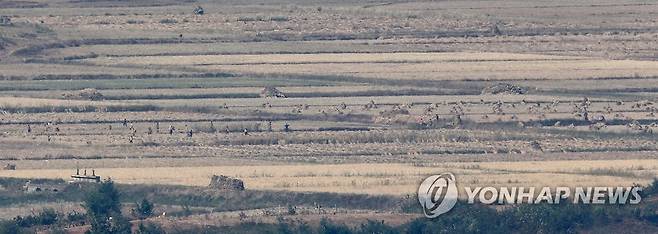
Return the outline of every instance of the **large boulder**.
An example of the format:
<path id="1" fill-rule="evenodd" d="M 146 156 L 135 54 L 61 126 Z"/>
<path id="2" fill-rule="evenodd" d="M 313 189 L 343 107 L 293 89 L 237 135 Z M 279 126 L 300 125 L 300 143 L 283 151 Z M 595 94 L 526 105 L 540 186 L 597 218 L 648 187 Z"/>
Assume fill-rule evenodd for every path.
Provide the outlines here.
<path id="1" fill-rule="evenodd" d="M 210 182 L 209 187 L 222 190 L 230 190 L 241 191 L 245 189 L 244 184 L 242 180 L 222 175 L 213 175 Z"/>

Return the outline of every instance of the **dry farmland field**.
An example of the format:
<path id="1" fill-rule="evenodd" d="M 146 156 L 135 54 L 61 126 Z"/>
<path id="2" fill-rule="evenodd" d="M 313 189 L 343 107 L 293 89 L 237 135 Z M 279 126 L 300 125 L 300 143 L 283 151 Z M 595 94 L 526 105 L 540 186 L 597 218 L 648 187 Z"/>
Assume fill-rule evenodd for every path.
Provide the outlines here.
<path id="1" fill-rule="evenodd" d="M 0 67 L 0 166 L 8 165 L 0 172 L 0 219 L 9 220 L 47 207 L 61 213 L 83 212 L 84 188 L 66 184 L 77 169 L 112 179 L 122 191 L 125 214 L 142 198 L 154 200 L 156 213 L 171 213 L 148 219 L 173 233 L 191 232 L 205 226 L 217 228 L 210 232 L 228 232 L 227 227 L 239 227 L 254 233 L 260 230 L 247 224 L 270 225 L 285 220 L 324 226 L 325 219 L 354 228 L 373 219 L 397 227 L 420 217 L 415 193 L 420 182 L 429 175 L 450 171 L 457 176 L 460 188 L 467 186 L 649 186 L 658 173 L 658 2 L 635 0 L 522 1 L 512 0 L 478 1 L 381 1 L 343 0 L 203 1 L 18 0 L 0 3 Z M 576 227 L 574 231 L 590 233 L 613 230 L 655 232 L 658 228 L 650 218 Z M 213 175 L 223 175 L 243 180 L 246 191 L 222 191 L 207 187 Z M 90 228 L 84 222 L 65 225 L 26 226 L 31 231 L 47 231 L 56 228 L 78 234 Z M 62 190 L 31 193 L 22 189 L 27 180 Z M 557 232 L 552 229 L 531 229 L 518 232 Z M 193 14 L 196 6 L 202 6 L 206 14 Z"/>

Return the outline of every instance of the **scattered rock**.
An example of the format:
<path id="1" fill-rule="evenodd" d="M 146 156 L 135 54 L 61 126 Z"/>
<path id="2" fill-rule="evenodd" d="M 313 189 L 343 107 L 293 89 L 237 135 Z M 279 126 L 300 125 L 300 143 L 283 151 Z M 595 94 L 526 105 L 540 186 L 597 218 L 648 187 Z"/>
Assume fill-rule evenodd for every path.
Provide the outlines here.
<path id="1" fill-rule="evenodd" d="M 504 83 L 499 83 L 494 85 L 484 88 L 481 93 L 484 94 L 513 94 L 515 95 L 526 94 L 528 90 L 526 88 L 510 84 Z"/>
<path id="2" fill-rule="evenodd" d="M 210 182 L 209 187 L 224 190 L 229 190 L 242 191 L 245 189 L 243 180 L 238 179 L 229 177 L 222 175 L 213 175 Z"/>
<path id="3" fill-rule="evenodd" d="M 530 146 L 533 150 L 538 151 L 543 151 L 543 149 L 539 142 L 537 141 L 531 141 L 530 144 Z"/>
<path id="4" fill-rule="evenodd" d="M 260 97 L 267 98 L 285 98 L 286 96 L 279 90 L 276 87 L 268 86 L 261 91 L 260 96 Z"/>
<path id="5" fill-rule="evenodd" d="M 391 123 L 405 124 L 414 121 L 412 116 L 411 116 L 409 111 L 405 108 L 397 107 L 392 108 L 394 109 L 380 111 L 378 116 L 374 116 L 373 121 L 378 124 L 393 124 Z"/>
<path id="6" fill-rule="evenodd" d="M 388 110 L 380 111 L 379 114 L 380 117 L 394 117 L 400 115 L 409 115 L 410 113 L 407 109 L 403 108 L 399 108 L 397 107 L 390 110 Z"/>
<path id="7" fill-rule="evenodd" d="M 3 168 L 3 170 L 16 170 L 16 165 L 14 164 L 8 164 L 10 163 L 6 164 Z"/>
<path id="8" fill-rule="evenodd" d="M 103 99 L 103 95 L 97 90 L 92 88 L 88 88 L 79 91 L 75 93 L 65 93 L 61 96 L 66 99 L 83 99 L 95 101 Z"/>

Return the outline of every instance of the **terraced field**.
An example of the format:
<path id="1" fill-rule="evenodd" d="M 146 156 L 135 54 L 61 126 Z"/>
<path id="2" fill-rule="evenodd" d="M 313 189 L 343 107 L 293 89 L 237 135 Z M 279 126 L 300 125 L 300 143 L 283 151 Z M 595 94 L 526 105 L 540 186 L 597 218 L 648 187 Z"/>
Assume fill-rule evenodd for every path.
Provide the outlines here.
<path id="1" fill-rule="evenodd" d="M 339 1 L 324 3 L 312 1 L 238 2 L 201 2 L 208 14 L 192 15 L 193 4 L 185 2 L 109 1 L 55 1 L 35 8 L 11 7 L 0 9 L 0 15 L 11 15 L 12 25 L 0 25 L 0 165 L 15 165 L 17 170 L 0 170 L 0 177 L 68 179 L 76 168 L 90 169 L 121 184 L 206 186 L 211 176 L 221 174 L 244 179 L 247 189 L 282 192 L 356 194 L 395 196 L 413 196 L 420 181 L 427 175 L 450 171 L 457 175 L 462 185 L 578 186 L 646 184 L 658 175 L 658 99 L 658 31 L 656 3 L 649 1 L 490 1 L 387 2 Z M 19 207 L 0 207 L 11 213 Z"/>
<path id="2" fill-rule="evenodd" d="M 334 54 L 319 53 L 315 54 L 288 54 L 228 55 L 124 57 L 120 58 L 90 59 L 92 63 L 102 65 L 162 65 L 191 66 L 212 70 L 236 72 L 251 72 L 269 74 L 279 74 L 283 73 L 344 76 L 401 80 L 482 80 L 486 81 L 505 80 L 526 80 L 591 79 L 615 77 L 650 77 L 658 75 L 658 63 L 651 61 L 606 60 L 594 58 L 521 54 L 481 53 L 375 53 L 362 54 L 344 53 Z"/>

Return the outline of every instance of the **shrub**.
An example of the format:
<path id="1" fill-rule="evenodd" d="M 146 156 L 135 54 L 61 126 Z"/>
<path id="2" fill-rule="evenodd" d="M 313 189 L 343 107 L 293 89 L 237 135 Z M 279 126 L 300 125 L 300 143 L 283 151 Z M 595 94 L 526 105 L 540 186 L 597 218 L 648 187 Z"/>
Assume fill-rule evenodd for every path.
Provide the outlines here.
<path id="1" fill-rule="evenodd" d="M 163 228 L 156 224 L 152 223 L 147 223 L 145 224 L 142 222 L 141 221 L 135 233 L 138 234 L 162 234 L 166 233 Z"/>
<path id="2" fill-rule="evenodd" d="M 644 220 L 645 220 L 654 224 L 658 224 L 658 204 L 654 203 L 651 203 L 644 206 L 635 208 L 634 212 L 634 216 L 639 219 Z"/>
<path id="3" fill-rule="evenodd" d="M 59 214 L 54 210 L 52 209 L 43 209 L 43 210 L 38 216 L 38 222 L 42 225 L 51 225 L 56 223 L 58 219 Z"/>
<path id="4" fill-rule="evenodd" d="M 159 23 L 164 24 L 174 24 L 178 23 L 178 21 L 174 19 L 163 19 L 159 21 Z"/>
<path id="5" fill-rule="evenodd" d="M 370 234 L 374 233 L 381 234 L 391 234 L 400 233 L 400 231 L 390 226 L 386 225 L 383 221 L 381 222 L 370 220 L 368 220 L 366 224 L 361 224 L 360 229 L 354 233 L 363 234 Z"/>
<path id="6" fill-rule="evenodd" d="M 342 225 L 338 225 L 333 223 L 324 217 L 320 222 L 320 226 L 318 232 L 318 233 L 323 234 L 349 234 L 353 232 L 347 227 Z"/>
<path id="7" fill-rule="evenodd" d="M 88 218 L 91 224 L 91 233 L 131 233 L 131 224 L 121 213 L 121 209 L 120 196 L 112 181 L 108 179 L 100 184 L 97 190 L 90 193 L 85 201 L 84 206 L 87 212 Z"/>
<path id="8" fill-rule="evenodd" d="M 154 204 L 150 202 L 145 198 L 140 202 L 136 203 L 136 207 L 132 210 L 133 215 L 138 218 L 142 220 L 152 216 L 154 211 L 153 212 Z"/>
<path id="9" fill-rule="evenodd" d="M 502 212 L 498 215 L 503 216 L 507 227 L 514 230 L 518 230 L 523 233 L 573 233 L 577 228 L 590 226 L 593 222 L 593 210 L 591 206 L 587 206 L 570 204 L 557 205 L 547 204 L 536 204 L 534 205 L 522 205 Z M 605 211 L 600 211 L 599 217 L 606 217 Z"/>
<path id="10" fill-rule="evenodd" d="M 643 198 L 650 197 L 654 195 L 658 194 L 658 178 L 654 178 L 654 180 L 650 184 L 643 188 L 643 189 L 641 192 L 641 194 Z"/>
<path id="11" fill-rule="evenodd" d="M 43 209 L 39 214 L 26 216 L 25 217 L 19 216 L 15 217 L 13 220 L 18 226 L 23 227 L 29 227 L 41 225 L 51 225 L 57 223 L 59 214 L 52 209 Z"/>
<path id="12" fill-rule="evenodd" d="M 85 219 L 86 221 L 86 215 L 83 213 L 81 213 L 75 211 L 68 213 L 66 216 L 66 223 L 71 224 L 75 223 L 79 223 L 84 224 Z"/>
<path id="13" fill-rule="evenodd" d="M 500 218 L 494 209 L 479 205 L 465 205 L 458 203 L 448 216 L 446 215 L 430 221 L 415 221 L 410 224 L 407 231 L 409 233 L 506 233 L 505 229 L 501 224 Z"/>
<path id="14" fill-rule="evenodd" d="M 137 20 L 127 20 L 126 23 L 129 24 L 143 24 L 144 22 L 145 21 Z"/>
<path id="15" fill-rule="evenodd" d="M 20 228 L 19 227 L 16 223 L 17 222 L 9 221 L 0 221 L 0 233 L 22 233 Z"/>
<path id="16" fill-rule="evenodd" d="M 255 21 L 259 20 L 255 17 L 247 16 L 242 16 L 238 18 L 237 21 L 246 22 Z"/>
<path id="17" fill-rule="evenodd" d="M 272 21 L 287 21 L 290 19 L 286 16 L 271 16 L 270 19 Z"/>

